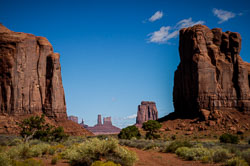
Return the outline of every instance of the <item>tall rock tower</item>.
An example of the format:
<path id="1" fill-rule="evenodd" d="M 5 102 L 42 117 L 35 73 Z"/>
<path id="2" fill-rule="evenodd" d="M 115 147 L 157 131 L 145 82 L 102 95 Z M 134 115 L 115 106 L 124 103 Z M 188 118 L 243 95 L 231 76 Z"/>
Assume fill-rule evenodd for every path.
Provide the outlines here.
<path id="1" fill-rule="evenodd" d="M 136 123 L 137 125 L 141 125 L 145 122 L 149 120 L 157 120 L 158 118 L 158 113 L 155 102 L 149 101 L 143 101 L 142 100 L 141 105 L 138 106 L 138 110 L 137 114 Z"/>
<path id="2" fill-rule="evenodd" d="M 102 125 L 102 121 L 101 116 L 99 113 L 97 121 L 97 125 Z"/>
<path id="3" fill-rule="evenodd" d="M 180 57 L 180 63 L 175 73 L 174 80 L 173 99 L 175 111 L 178 116 L 187 117 L 199 116 L 202 109 L 206 109 L 207 111 L 232 109 L 250 114 L 250 64 L 242 60 L 240 56 L 241 44 L 241 37 L 239 33 L 233 32 L 222 32 L 222 29 L 217 28 L 210 30 L 207 26 L 201 25 L 196 25 L 192 27 L 185 28 L 180 31 L 179 49 Z"/>

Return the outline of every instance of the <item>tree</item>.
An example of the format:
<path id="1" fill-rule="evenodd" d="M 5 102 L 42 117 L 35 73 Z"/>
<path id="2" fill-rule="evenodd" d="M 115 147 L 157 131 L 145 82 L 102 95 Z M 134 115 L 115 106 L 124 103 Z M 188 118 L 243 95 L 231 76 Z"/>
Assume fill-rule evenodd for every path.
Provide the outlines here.
<path id="1" fill-rule="evenodd" d="M 147 131 L 146 135 L 146 139 L 156 139 L 160 137 L 161 136 L 157 134 L 158 130 L 160 129 L 162 125 L 157 121 L 153 120 L 149 120 L 146 122 L 144 122 L 142 128 L 146 131 Z"/>
<path id="2" fill-rule="evenodd" d="M 118 135 L 118 138 L 123 139 L 130 139 L 134 137 L 136 138 L 140 138 L 141 135 L 137 127 L 133 125 L 134 126 L 129 126 L 127 127 L 122 129 Z"/>
<path id="3" fill-rule="evenodd" d="M 40 116 L 32 116 L 29 118 L 25 119 L 19 123 L 18 124 L 21 129 L 20 135 L 23 137 L 25 142 L 31 139 L 39 139 L 43 141 L 59 141 L 67 137 L 68 136 L 64 133 L 64 129 L 61 127 L 55 127 L 46 123 L 45 122 L 45 117 L 43 114 L 40 118 Z"/>
<path id="4" fill-rule="evenodd" d="M 225 133 L 221 135 L 219 139 L 221 143 L 227 143 L 238 144 L 239 140 L 238 136 L 237 135 L 233 135 L 228 133 Z"/>

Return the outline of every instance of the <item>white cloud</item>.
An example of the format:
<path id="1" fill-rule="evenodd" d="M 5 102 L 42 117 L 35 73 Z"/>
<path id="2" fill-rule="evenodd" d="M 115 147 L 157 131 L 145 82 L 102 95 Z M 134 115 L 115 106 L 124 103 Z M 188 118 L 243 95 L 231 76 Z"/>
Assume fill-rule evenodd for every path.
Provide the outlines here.
<path id="1" fill-rule="evenodd" d="M 128 116 L 123 119 L 135 119 L 137 116 L 137 114 L 133 114 L 133 115 Z"/>
<path id="2" fill-rule="evenodd" d="M 198 24 L 202 24 L 206 23 L 203 21 L 199 21 L 195 22 L 191 20 L 193 19 L 191 17 L 187 19 L 184 19 L 180 21 L 176 24 L 176 28 L 179 29 L 180 29 L 192 26 Z"/>
<path id="3" fill-rule="evenodd" d="M 192 21 L 192 18 L 187 18 L 189 19 L 184 19 L 178 22 L 174 27 L 168 26 L 162 26 L 160 29 L 160 30 L 153 32 L 147 35 L 149 36 L 148 42 L 155 43 L 165 43 L 169 40 L 178 36 L 179 32 L 180 29 L 191 26 L 198 24 L 203 24 L 206 22 L 202 21 L 198 21 L 196 22 Z"/>
<path id="4" fill-rule="evenodd" d="M 234 13 L 229 11 L 221 10 L 223 9 L 218 9 L 214 8 L 212 11 L 214 15 L 220 19 L 220 21 L 218 23 L 220 24 L 224 22 L 229 20 L 230 19 L 235 17 L 237 15 Z"/>
<path id="5" fill-rule="evenodd" d="M 128 127 L 126 126 L 134 125 L 136 122 L 136 120 L 135 120 L 137 116 L 137 114 L 133 114 L 125 117 L 114 117 L 113 120 L 113 124 L 118 127 L 121 128 Z"/>
<path id="6" fill-rule="evenodd" d="M 161 11 L 157 11 L 155 14 L 148 19 L 150 22 L 153 22 L 162 18 L 163 16 L 163 12 Z"/>
<path id="7" fill-rule="evenodd" d="M 169 40 L 169 39 L 177 37 L 178 33 L 178 31 L 176 30 L 172 32 L 169 32 L 171 28 L 170 26 L 162 26 L 159 31 L 155 31 L 155 32 L 149 34 L 148 36 L 150 36 L 149 38 L 149 42 L 156 43 L 163 43 Z"/>

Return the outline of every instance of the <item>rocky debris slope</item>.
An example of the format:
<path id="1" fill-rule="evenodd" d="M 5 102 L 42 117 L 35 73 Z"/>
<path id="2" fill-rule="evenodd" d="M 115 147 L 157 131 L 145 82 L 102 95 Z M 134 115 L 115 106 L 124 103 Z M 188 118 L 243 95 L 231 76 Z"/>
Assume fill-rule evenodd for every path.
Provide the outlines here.
<path id="1" fill-rule="evenodd" d="M 179 50 L 180 56 L 180 63 L 175 73 L 174 82 L 173 98 L 175 111 L 177 115 L 186 117 L 203 115 L 202 108 L 209 111 L 227 109 L 234 109 L 249 114 L 250 110 L 250 64 L 242 60 L 240 56 L 241 44 L 241 37 L 239 33 L 233 32 L 222 32 L 222 29 L 216 28 L 211 30 L 207 27 L 203 25 L 197 25 L 180 30 Z"/>
<path id="2" fill-rule="evenodd" d="M 169 134 L 188 135 L 194 135 L 198 134 L 203 135 L 219 135 L 226 132 L 229 133 L 238 133 L 240 134 L 248 132 L 249 134 L 250 129 L 250 125 L 249 116 L 241 113 L 241 112 L 230 109 L 228 110 L 212 111 L 207 120 L 200 120 L 199 118 L 189 119 L 180 119 L 178 118 L 172 119 L 162 122 L 162 126 L 161 131 L 164 133 Z"/>
<path id="3" fill-rule="evenodd" d="M 149 120 L 157 120 L 158 118 L 158 113 L 155 102 L 149 101 L 143 101 L 142 100 L 141 105 L 138 106 L 138 110 L 137 114 L 136 123 L 137 125 L 141 125 L 145 122 Z"/>
<path id="4" fill-rule="evenodd" d="M 66 106 L 64 92 L 61 75 L 61 68 L 59 59 L 61 55 L 53 52 L 53 47 L 47 39 L 43 37 L 38 37 L 31 34 L 11 31 L 1 24 L 0 25 L 0 113 L 1 119 L 9 119 L 5 125 L 3 120 L 0 121 L 0 133 L 15 133 L 13 126 L 10 125 L 12 120 L 15 121 L 23 117 L 35 114 L 44 114 L 55 121 L 60 121 L 63 126 L 66 126 L 66 122 L 72 123 L 67 120 Z M 68 131 L 73 133 L 73 129 L 69 129 Z M 82 128 L 82 134 L 86 131 Z"/>

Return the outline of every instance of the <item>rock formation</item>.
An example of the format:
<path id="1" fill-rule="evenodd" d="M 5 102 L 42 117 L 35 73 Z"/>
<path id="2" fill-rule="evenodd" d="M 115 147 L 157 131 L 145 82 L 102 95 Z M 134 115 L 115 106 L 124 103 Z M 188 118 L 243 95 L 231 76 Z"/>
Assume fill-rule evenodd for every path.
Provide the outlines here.
<path id="1" fill-rule="evenodd" d="M 179 50 L 180 56 L 180 63 L 175 73 L 174 82 L 173 99 L 175 111 L 175 114 L 181 117 L 187 117 L 202 116 L 207 119 L 211 111 L 233 109 L 248 114 L 250 113 L 250 64 L 242 60 L 239 54 L 241 49 L 241 37 L 239 33 L 233 32 L 222 32 L 222 29 L 216 28 L 211 30 L 207 27 L 203 25 L 197 25 L 180 30 Z"/>
<path id="2" fill-rule="evenodd" d="M 82 123 L 78 124 L 85 128 L 89 127 L 87 126 L 89 125 L 84 124 L 84 122 L 83 118 L 81 122 Z"/>
<path id="3" fill-rule="evenodd" d="M 137 114 L 136 123 L 137 125 L 141 125 L 145 122 L 149 120 L 157 120 L 158 118 L 158 113 L 155 102 L 149 101 L 142 101 L 140 106 L 139 104 L 138 106 L 138 110 Z"/>
<path id="4" fill-rule="evenodd" d="M 72 116 L 68 116 L 68 119 L 76 123 L 78 123 L 78 117 L 74 116 L 70 115 Z"/>
<path id="5" fill-rule="evenodd" d="M 180 63 L 175 73 L 174 84 L 173 97 L 175 112 L 164 117 L 158 120 L 162 123 L 162 131 L 169 135 L 178 133 L 181 136 L 185 135 L 189 137 L 196 134 L 211 135 L 217 136 L 223 133 L 243 133 L 250 130 L 250 92 L 249 88 L 250 76 L 250 64 L 243 61 L 239 55 L 241 47 L 241 39 L 240 34 L 233 32 L 222 32 L 222 29 L 216 28 L 211 30 L 207 27 L 203 25 L 196 25 L 192 27 L 185 28 L 180 31 L 179 49 L 180 55 Z"/>
<path id="6" fill-rule="evenodd" d="M 46 38 L 42 37 L 38 37 L 31 34 L 10 31 L 0 23 L 0 113 L 1 119 L 6 119 L 10 118 L 14 121 L 9 120 L 7 125 L 1 120 L 0 127 L 0 133 L 13 133 L 16 127 L 10 123 L 20 120 L 22 116 L 27 116 L 37 114 L 44 114 L 54 122 L 58 121 L 58 124 L 64 125 L 67 121 L 69 125 L 72 123 L 67 120 L 66 106 L 64 92 L 61 75 L 60 56 L 58 53 L 54 53 L 52 46 Z M 79 131 L 85 132 L 85 130 L 79 126 Z M 69 133 L 74 132 L 69 129 Z M 74 123 L 72 125 L 76 127 Z"/>
<path id="7" fill-rule="evenodd" d="M 86 126 L 86 129 L 90 131 L 94 134 L 97 135 L 113 134 L 117 134 L 122 130 L 117 127 L 112 125 L 111 117 L 104 117 L 103 120 L 103 125 L 101 119 L 101 115 L 98 115 L 97 122 L 97 124 L 96 125 L 92 127 L 88 126 Z"/>

